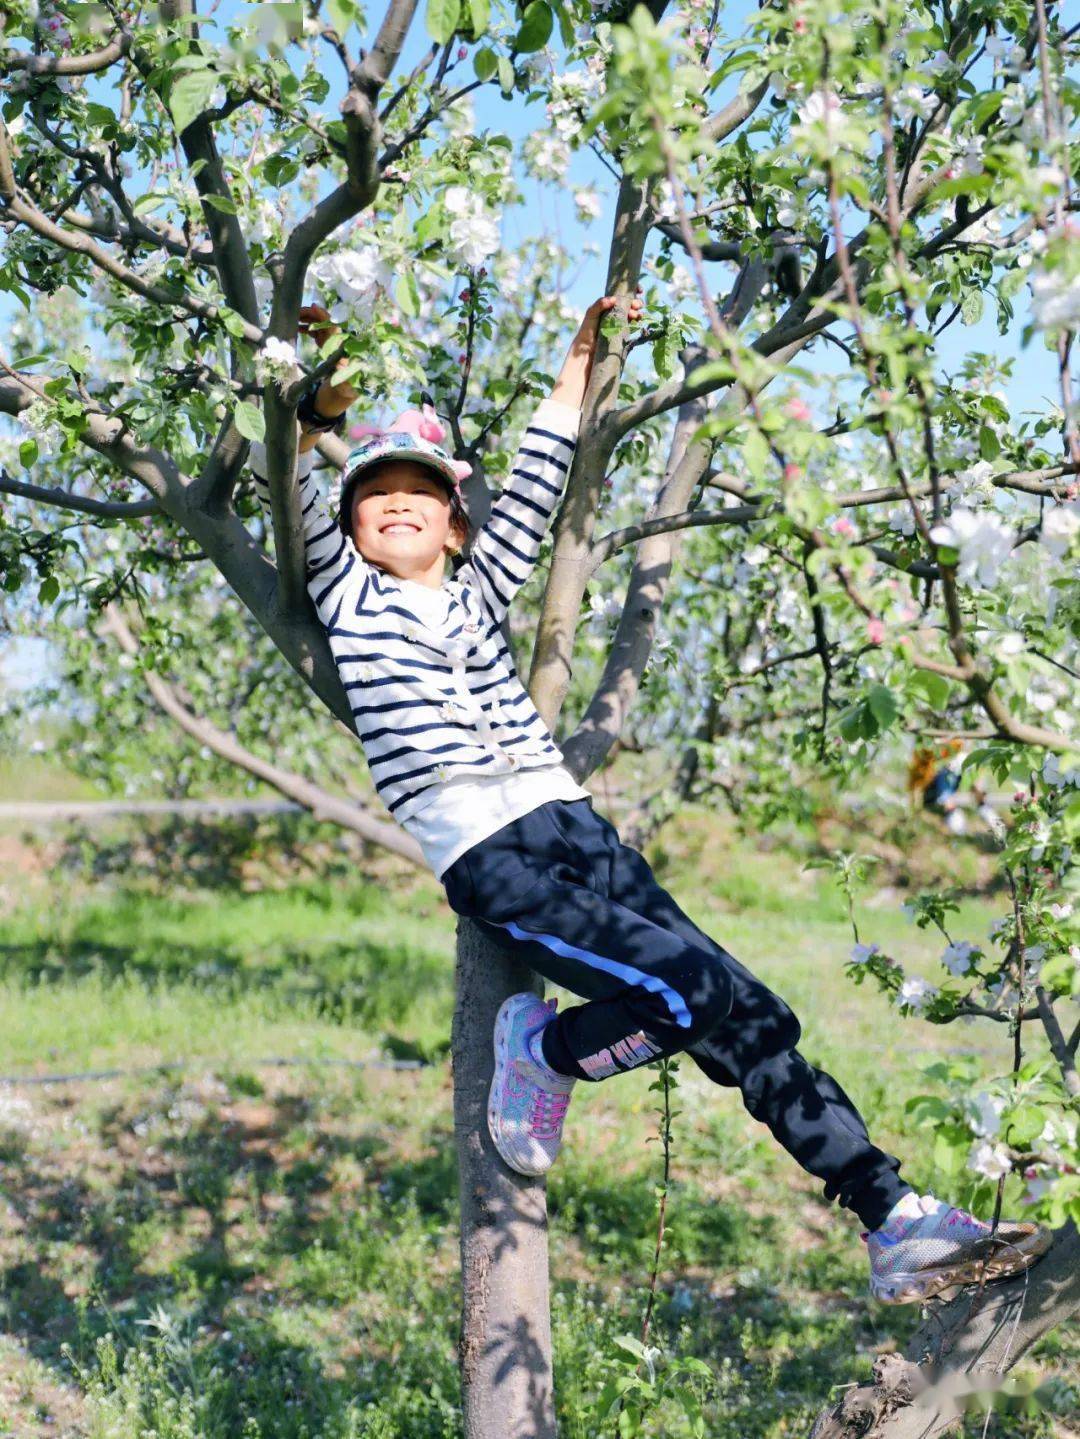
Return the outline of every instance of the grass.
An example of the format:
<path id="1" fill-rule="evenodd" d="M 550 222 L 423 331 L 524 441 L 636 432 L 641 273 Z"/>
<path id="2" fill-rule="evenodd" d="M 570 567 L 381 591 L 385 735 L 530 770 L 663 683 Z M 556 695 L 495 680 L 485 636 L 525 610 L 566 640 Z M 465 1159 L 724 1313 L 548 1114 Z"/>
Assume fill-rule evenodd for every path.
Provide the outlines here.
<path id="1" fill-rule="evenodd" d="M 185 1072 L 141 1071 L 105 1081 L 0 1088 L 0 1331 L 0 1435 L 137 1439 L 460 1439 L 457 1387 L 457 1196 L 447 1052 L 452 1001 L 453 918 L 436 883 L 392 861 L 255 891 L 205 884 L 162 886 L 139 869 L 97 877 L 29 864 L 0 921 L 0 987 L 7 1073 L 55 1073 L 189 1061 Z M 835 1387 L 864 1377 L 875 1354 L 901 1343 L 914 1317 L 869 1305 L 856 1222 L 832 1210 L 738 1103 L 681 1060 L 668 1231 L 653 1337 L 666 1354 L 704 1359 L 709 1377 L 694 1380 L 714 1439 L 774 1439 L 802 1434 Z M 662 880 L 700 924 L 783 993 L 803 1019 L 805 1052 L 837 1074 L 887 1148 L 911 1157 L 910 1178 L 929 1181 L 927 1136 L 908 1132 L 901 1101 L 920 1084 L 918 1064 L 931 1054 L 967 1049 L 997 1067 L 1005 1037 L 990 1026 L 942 1030 L 897 1020 L 880 997 L 845 980 L 840 967 L 851 943 L 845 907 L 821 872 L 805 872 L 796 852 L 741 843 L 713 815 L 687 814 L 649 852 Z M 651 1068 L 577 1090 L 549 1192 L 556 1374 L 561 1439 L 615 1439 L 614 1423 L 595 1420 L 595 1400 L 620 1365 L 619 1335 L 639 1333 L 655 1234 L 657 1101 Z M 1036 1358 L 1056 1384 L 1049 1410 L 993 1417 L 989 1434 L 1048 1439 L 1076 1419 L 1075 1353 L 1059 1335 Z M 899 894 L 884 894 L 859 914 L 867 933 L 914 968 L 929 964 L 940 946 L 898 914 Z M 431 1061 L 420 1070 L 354 1070 L 305 1062 L 383 1053 Z M 651 1439 L 682 1439 L 692 1433 L 679 1406 L 667 1401 L 647 1419 Z M 956 933 L 981 937 L 1001 903 L 974 896 L 964 902 Z M 289 1070 L 263 1066 L 273 1056 L 301 1061 Z"/>

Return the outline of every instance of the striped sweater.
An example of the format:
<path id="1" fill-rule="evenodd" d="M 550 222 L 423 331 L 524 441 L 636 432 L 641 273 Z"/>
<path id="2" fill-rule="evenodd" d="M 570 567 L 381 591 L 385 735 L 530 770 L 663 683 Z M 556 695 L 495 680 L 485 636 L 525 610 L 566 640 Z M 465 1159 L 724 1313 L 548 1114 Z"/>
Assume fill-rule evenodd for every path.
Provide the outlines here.
<path id="1" fill-rule="evenodd" d="M 393 817 L 403 823 L 435 797 L 438 784 L 458 775 L 489 775 L 560 763 L 563 758 L 519 679 L 500 627 L 512 599 L 535 567 L 543 535 L 563 491 L 574 450 L 580 411 L 550 399 L 540 402 L 523 437 L 509 477 L 472 544 L 467 561 L 442 585 L 446 620 L 433 619 L 431 606 L 410 603 L 419 586 L 368 563 L 337 527 L 312 479 L 313 451 L 299 455 L 297 468 L 304 527 L 308 590 L 327 635 L 377 791 Z M 255 442 L 249 459 L 258 498 L 270 513 L 264 446 Z"/>

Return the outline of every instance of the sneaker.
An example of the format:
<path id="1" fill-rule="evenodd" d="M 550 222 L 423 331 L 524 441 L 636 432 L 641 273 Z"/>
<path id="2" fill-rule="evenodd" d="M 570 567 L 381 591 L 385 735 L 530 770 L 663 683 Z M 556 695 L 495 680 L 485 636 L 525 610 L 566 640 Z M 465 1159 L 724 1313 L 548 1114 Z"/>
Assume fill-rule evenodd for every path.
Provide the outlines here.
<path id="1" fill-rule="evenodd" d="M 908 1194 L 896 1205 L 884 1225 L 862 1237 L 867 1244 L 871 1266 L 870 1289 L 872 1296 L 884 1303 L 895 1304 L 921 1301 L 950 1288 L 1004 1278 L 1025 1270 L 1049 1248 L 1053 1232 L 1032 1223 L 1001 1221 L 995 1229 L 961 1209 L 953 1208 L 929 1195 Z"/>
<path id="2" fill-rule="evenodd" d="M 535 1058 L 528 1045 L 531 1038 L 550 1021 L 557 1006 L 556 998 L 546 1003 L 530 991 L 511 995 L 501 1006 L 497 1016 L 494 1033 L 495 1068 L 488 1100 L 488 1126 L 496 1149 L 509 1167 L 531 1178 L 543 1174 L 552 1166 L 561 1144 L 563 1122 L 576 1079 L 559 1074 Z"/>

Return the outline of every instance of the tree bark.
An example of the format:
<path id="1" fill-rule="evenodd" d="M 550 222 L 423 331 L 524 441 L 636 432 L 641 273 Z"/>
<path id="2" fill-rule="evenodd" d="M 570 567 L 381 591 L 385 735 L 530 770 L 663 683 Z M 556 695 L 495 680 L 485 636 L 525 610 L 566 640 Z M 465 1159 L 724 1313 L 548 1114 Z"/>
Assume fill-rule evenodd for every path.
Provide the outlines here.
<path id="1" fill-rule="evenodd" d="M 965 1397 L 997 1388 L 996 1378 L 1011 1369 L 1038 1339 L 1080 1311 L 1080 1236 L 1071 1224 L 1061 1231 L 1048 1254 L 1025 1275 L 980 1290 L 970 1287 L 929 1317 L 909 1343 L 905 1356 L 886 1355 L 875 1364 L 874 1383 L 850 1389 L 838 1403 L 819 1414 L 809 1439 L 936 1439 L 957 1426 Z"/>
<path id="2" fill-rule="evenodd" d="M 521 962 L 495 944 L 472 922 L 463 918 L 458 923 L 456 993 L 451 1042 L 455 1130 L 459 1169 L 462 1305 L 459 1353 L 465 1439 L 556 1439 L 551 1350 L 546 1191 L 544 1178 L 532 1179 L 510 1170 L 496 1152 L 488 1130 L 486 1108 L 494 1061 L 492 1037 L 498 1007 L 509 994 L 532 988 L 542 993 L 542 982 Z"/>

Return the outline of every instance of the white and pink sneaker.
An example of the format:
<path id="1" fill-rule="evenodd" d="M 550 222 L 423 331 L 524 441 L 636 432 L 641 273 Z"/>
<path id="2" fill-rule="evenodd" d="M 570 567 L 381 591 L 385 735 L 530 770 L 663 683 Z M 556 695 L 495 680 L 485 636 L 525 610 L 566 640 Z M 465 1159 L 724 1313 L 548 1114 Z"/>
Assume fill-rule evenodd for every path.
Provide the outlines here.
<path id="1" fill-rule="evenodd" d="M 496 1019 L 494 1034 L 495 1069 L 489 1093 L 488 1126 L 496 1149 L 509 1167 L 524 1175 L 535 1177 L 547 1172 L 556 1158 L 561 1144 L 563 1123 L 576 1079 L 554 1071 L 542 1060 L 539 1044 L 529 1045 L 554 1015 L 558 1000 L 544 1001 L 530 991 L 511 995 L 501 1006 Z"/>
<path id="2" fill-rule="evenodd" d="M 867 1243 L 871 1266 L 870 1289 L 872 1296 L 884 1303 L 895 1304 L 921 1301 L 952 1287 L 992 1281 L 1019 1273 L 1035 1262 L 1050 1246 L 1054 1233 L 1033 1223 L 1001 1220 L 996 1229 L 970 1214 L 927 1195 L 920 1196 L 910 1191 L 894 1206 L 882 1227 L 862 1236 Z"/>

